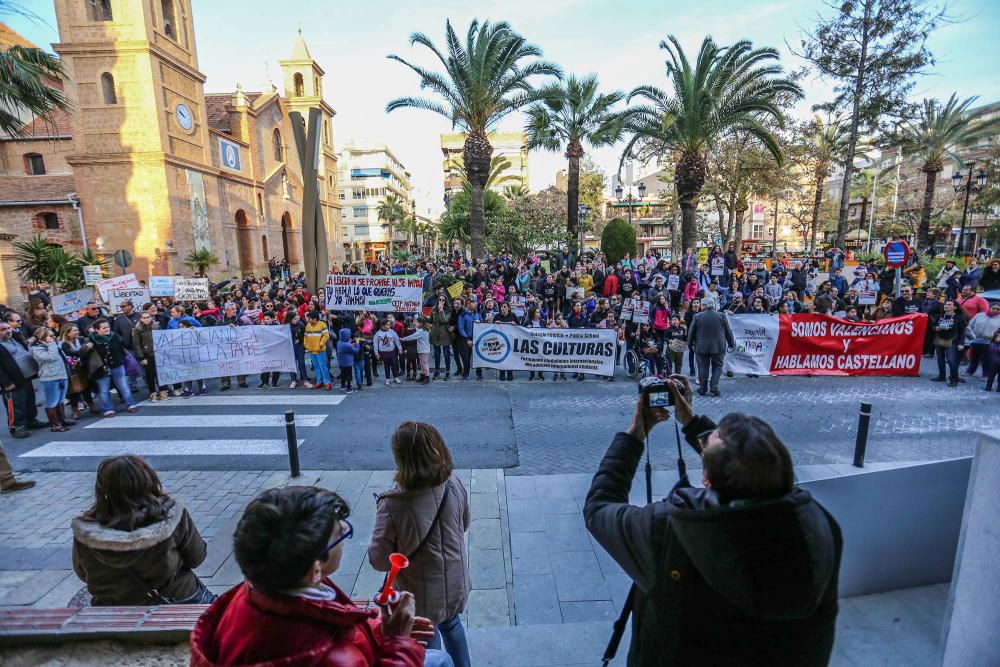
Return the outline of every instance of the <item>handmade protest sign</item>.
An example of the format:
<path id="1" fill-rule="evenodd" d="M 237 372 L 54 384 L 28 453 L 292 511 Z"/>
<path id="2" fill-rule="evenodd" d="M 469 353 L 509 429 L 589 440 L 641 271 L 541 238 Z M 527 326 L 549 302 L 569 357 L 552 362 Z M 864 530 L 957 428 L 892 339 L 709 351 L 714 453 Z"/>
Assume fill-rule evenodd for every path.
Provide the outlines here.
<path id="1" fill-rule="evenodd" d="M 137 310 L 141 309 L 144 304 L 150 302 L 150 290 L 147 288 L 126 288 L 122 289 L 114 289 L 109 292 L 108 304 L 109 308 L 112 313 L 121 312 L 121 305 L 128 301 Z"/>
<path id="2" fill-rule="evenodd" d="M 624 299 L 619 320 L 623 322 L 631 320 L 632 318 L 635 306 L 635 299 Z"/>
<path id="3" fill-rule="evenodd" d="M 270 372 L 296 372 L 290 327 L 286 325 L 254 325 L 250 326 L 227 326 L 158 330 L 152 332 L 156 358 L 157 377 L 160 384 L 164 385 L 193 380 Z"/>
<path id="4" fill-rule="evenodd" d="M 464 290 L 464 281 L 459 280 L 454 283 L 449 287 L 447 288 L 447 292 L 450 298 L 453 300 L 462 294 Z"/>
<path id="5" fill-rule="evenodd" d="M 174 284 L 177 279 L 177 276 L 149 276 L 149 287 L 151 296 L 174 296 Z"/>
<path id="6" fill-rule="evenodd" d="M 512 296 L 510 302 L 511 308 L 511 312 L 519 318 L 523 318 L 526 313 L 526 299 L 522 296 Z"/>
<path id="7" fill-rule="evenodd" d="M 711 265 L 711 272 L 710 272 L 712 276 L 722 276 L 725 271 L 725 260 L 721 255 L 716 257 L 712 258 Z"/>
<path id="8" fill-rule="evenodd" d="M 566 296 L 567 300 L 571 301 L 576 300 L 582 300 L 584 297 L 584 289 L 581 287 L 566 287 Z"/>
<path id="9" fill-rule="evenodd" d="M 91 286 L 96 285 L 102 278 L 102 267 L 99 265 L 85 265 L 82 267 L 85 286 Z"/>
<path id="10" fill-rule="evenodd" d="M 87 302 L 93 300 L 93 291 L 90 287 L 52 296 L 51 301 L 54 314 L 65 314 L 74 312 L 82 309 L 86 307 Z"/>
<path id="11" fill-rule="evenodd" d="M 98 281 L 95 285 L 97 288 L 102 300 L 106 303 L 108 302 L 110 290 L 117 289 L 131 288 L 132 287 L 136 288 L 140 287 L 139 283 L 134 274 L 126 274 L 126 275 L 114 277 Z"/>
<path id="12" fill-rule="evenodd" d="M 204 300 L 209 298 L 209 283 L 208 278 L 177 278 L 174 282 L 174 297 L 175 301 L 191 301 Z"/>
<path id="13" fill-rule="evenodd" d="M 675 274 L 668 275 L 666 289 L 672 291 L 676 291 L 679 289 L 680 281 L 680 276 Z"/>
<path id="14" fill-rule="evenodd" d="M 419 311 L 422 306 L 422 279 L 417 276 L 368 276 L 332 274 L 328 277 L 326 293 L 327 308 L 335 310 L 361 310 L 411 313 Z"/>
<path id="15" fill-rule="evenodd" d="M 649 320 L 649 313 L 650 305 L 648 302 L 641 300 L 634 300 L 632 316 L 632 321 L 637 324 L 647 323 Z"/>
<path id="16" fill-rule="evenodd" d="M 614 372 L 617 334 L 614 330 L 598 329 L 563 329 L 529 328 L 511 324 L 493 323 L 475 323 L 473 335 L 473 367 L 506 370 L 546 371 L 582 373 L 609 376 Z"/>

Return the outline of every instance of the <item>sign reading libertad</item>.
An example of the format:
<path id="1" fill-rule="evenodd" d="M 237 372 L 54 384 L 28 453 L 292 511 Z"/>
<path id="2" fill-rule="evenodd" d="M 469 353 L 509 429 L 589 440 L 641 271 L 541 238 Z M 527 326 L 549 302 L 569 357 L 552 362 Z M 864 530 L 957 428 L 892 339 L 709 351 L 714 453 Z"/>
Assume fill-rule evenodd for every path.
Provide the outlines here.
<path id="1" fill-rule="evenodd" d="M 335 310 L 360 310 L 409 313 L 418 312 L 422 305 L 422 278 L 414 276 L 339 275 L 333 274 L 328 277 L 326 292 L 327 308 Z"/>

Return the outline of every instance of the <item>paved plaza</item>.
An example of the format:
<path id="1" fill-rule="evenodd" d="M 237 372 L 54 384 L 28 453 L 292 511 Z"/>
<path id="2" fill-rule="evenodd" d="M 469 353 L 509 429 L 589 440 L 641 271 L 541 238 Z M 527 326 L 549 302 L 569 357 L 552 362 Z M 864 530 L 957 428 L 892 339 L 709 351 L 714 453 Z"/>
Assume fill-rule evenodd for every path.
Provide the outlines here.
<path id="1" fill-rule="evenodd" d="M 262 489 L 285 484 L 317 485 L 337 491 L 352 505 L 356 537 L 348 543 L 336 581 L 356 598 L 370 598 L 383 578 L 368 565 L 365 551 L 375 509 L 373 495 L 392 484 L 389 436 L 401 419 L 424 419 L 438 426 L 455 455 L 458 473 L 471 494 L 472 526 L 467 536 L 473 590 L 465 617 L 478 664 L 596 664 L 628 589 L 628 578 L 585 531 L 581 510 L 592 474 L 614 431 L 626 426 L 634 404 L 635 384 L 620 376 L 617 381 L 484 383 L 378 386 L 350 396 L 327 392 L 247 389 L 142 407 L 137 414 L 83 422 L 67 434 L 36 432 L 29 440 L 4 442 L 16 469 L 39 484 L 33 489 L 0 498 L 0 607 L 63 607 L 83 586 L 72 571 L 70 521 L 91 502 L 95 467 L 102 456 L 129 451 L 142 453 L 160 472 L 167 491 L 186 505 L 209 544 L 208 557 L 197 573 L 218 593 L 242 580 L 230 546 L 232 534 L 244 505 Z M 973 380 L 952 390 L 923 378 L 813 378 L 736 378 L 724 381 L 721 399 L 696 398 L 697 411 L 716 417 L 733 410 L 756 414 L 770 421 L 792 450 L 800 481 L 850 473 L 859 403 L 874 404 L 868 459 L 874 469 L 971 454 L 975 430 L 1000 427 L 1000 396 L 983 392 Z M 845 600 L 841 634 L 836 665 L 866 664 L 856 652 L 874 645 L 911 665 L 931 664 L 947 587 L 929 587 L 881 601 Z M 653 434 L 654 496 L 664 496 L 677 478 L 672 426 L 664 424 Z M 283 411 L 295 409 L 303 476 L 293 480 L 288 476 Z M 902 618 L 906 631 L 885 643 L 873 632 L 883 623 L 891 630 L 894 618 Z M 554 662 L 529 662 L 534 653 L 560 657 Z M 643 502 L 642 483 L 633 488 L 633 502 Z M 516 637 L 520 652 L 511 654 L 510 637 Z"/>

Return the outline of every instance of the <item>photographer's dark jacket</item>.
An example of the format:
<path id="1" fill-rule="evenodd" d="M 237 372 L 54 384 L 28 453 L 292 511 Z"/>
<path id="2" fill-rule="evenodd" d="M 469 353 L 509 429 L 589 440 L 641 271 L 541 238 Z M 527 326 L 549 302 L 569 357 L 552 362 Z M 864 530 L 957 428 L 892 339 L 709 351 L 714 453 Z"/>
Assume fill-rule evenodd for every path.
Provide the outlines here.
<path id="1" fill-rule="evenodd" d="M 842 542 L 838 523 L 804 490 L 797 488 L 787 495 L 770 500 L 725 502 L 714 490 L 691 487 L 684 477 L 664 500 L 640 507 L 628 504 L 629 490 L 643 451 L 643 444 L 626 433 L 617 433 L 595 476 L 583 510 L 588 530 L 637 584 L 628 665 L 795 665 L 799 667 L 827 665 L 832 650 L 837 610 L 838 577 Z M 712 421 L 698 416 L 683 431 L 693 445 L 697 436 L 715 429 Z"/>

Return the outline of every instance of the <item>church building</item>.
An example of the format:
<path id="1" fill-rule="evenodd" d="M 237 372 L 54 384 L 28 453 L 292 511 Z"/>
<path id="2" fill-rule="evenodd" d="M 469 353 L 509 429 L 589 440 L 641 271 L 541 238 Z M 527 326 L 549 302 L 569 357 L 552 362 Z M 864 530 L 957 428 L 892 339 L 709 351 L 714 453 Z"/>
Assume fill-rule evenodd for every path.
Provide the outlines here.
<path id="1" fill-rule="evenodd" d="M 287 259 L 295 270 L 301 268 L 301 219 L 303 184 L 289 113 L 319 107 L 322 118 L 317 179 L 331 262 L 344 258 L 332 122 L 335 110 L 323 100 L 323 69 L 312 58 L 300 32 L 288 58 L 280 61 L 283 77 L 282 90 L 271 84 L 262 91 L 205 92 L 206 77 L 199 69 L 190 0 L 55 0 L 60 41 L 52 46 L 65 65 L 66 81 L 51 84 L 63 87 L 72 104 L 68 113 L 56 111 L 47 118 L 26 119 L 23 137 L 0 137 L 0 302 L 15 305 L 27 291 L 14 271 L 14 244 L 39 234 L 70 252 L 88 249 L 109 259 L 118 249 L 128 250 L 135 260 L 128 270 L 140 277 L 191 273 L 183 262 L 192 251 L 210 250 L 220 261 L 208 271 L 214 279 L 265 273 L 268 258 Z M 14 43 L 31 46 L 21 37 L 0 23 L 0 49 Z"/>

